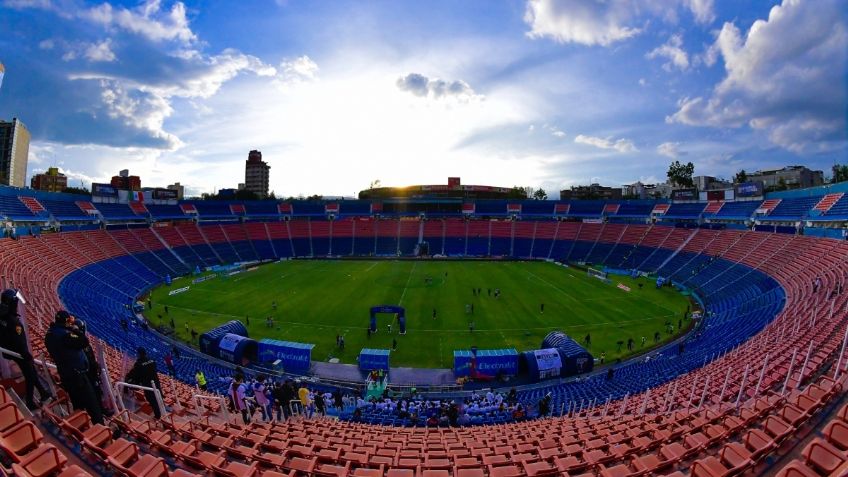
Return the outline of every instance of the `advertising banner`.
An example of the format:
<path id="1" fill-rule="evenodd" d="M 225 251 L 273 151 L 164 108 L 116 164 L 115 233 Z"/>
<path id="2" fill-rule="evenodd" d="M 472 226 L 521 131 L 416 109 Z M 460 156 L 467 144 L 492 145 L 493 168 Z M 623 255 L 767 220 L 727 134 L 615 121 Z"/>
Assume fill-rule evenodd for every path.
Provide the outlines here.
<path id="1" fill-rule="evenodd" d="M 551 370 L 558 370 L 562 368 L 562 361 L 559 353 L 557 349 L 551 349 L 539 349 L 533 351 L 540 372 Z"/>
<path id="2" fill-rule="evenodd" d="M 762 181 L 755 181 L 753 182 L 746 182 L 738 184 L 735 189 L 736 195 L 738 197 L 758 197 L 763 196 L 764 190 Z"/>
<path id="3" fill-rule="evenodd" d="M 388 371 L 389 367 L 389 357 L 390 351 L 383 349 L 362 349 L 359 358 L 359 368 L 364 371 L 381 370 Z"/>
<path id="4" fill-rule="evenodd" d="M 259 341 L 258 355 L 260 361 L 266 364 L 272 363 L 277 360 L 281 360 L 283 369 L 288 372 L 305 372 L 309 370 L 311 361 L 311 352 L 315 345 L 311 344 L 285 341 L 281 341 L 270 339 L 264 339 Z"/>
<path id="5" fill-rule="evenodd" d="M 681 201 L 698 200 L 698 194 L 696 189 L 692 188 L 684 189 L 673 190 L 671 198 L 676 201 Z"/>
<path id="6" fill-rule="evenodd" d="M 494 376 L 498 374 L 513 375 L 517 374 L 518 370 L 518 352 L 514 349 L 498 349 L 496 350 L 478 350 L 476 357 L 476 368 L 477 372 L 483 375 Z"/>
<path id="7" fill-rule="evenodd" d="M 107 197 L 118 198 L 118 191 L 112 185 L 108 184 L 96 183 L 92 183 L 92 196 L 103 197 Z"/>

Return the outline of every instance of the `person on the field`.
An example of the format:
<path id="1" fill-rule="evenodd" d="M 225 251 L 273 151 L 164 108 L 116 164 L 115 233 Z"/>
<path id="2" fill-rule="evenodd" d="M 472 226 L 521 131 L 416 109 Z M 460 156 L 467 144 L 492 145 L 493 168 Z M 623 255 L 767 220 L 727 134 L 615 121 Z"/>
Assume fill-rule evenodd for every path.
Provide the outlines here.
<path id="1" fill-rule="evenodd" d="M 540 305 L 540 313 L 542 314 L 544 313 L 545 305 L 546 304 L 542 303 Z"/>
<path id="2" fill-rule="evenodd" d="M 584 339 L 584 343 L 588 346 L 591 346 L 591 336 L 588 332 Z"/>
<path id="3" fill-rule="evenodd" d="M 395 350 L 397 349 L 397 342 L 396 338 L 393 338 L 392 343 L 392 349 Z"/>
<path id="4" fill-rule="evenodd" d="M 436 308 L 433 308 L 432 313 L 432 317 L 435 321 L 437 315 L 437 311 Z"/>

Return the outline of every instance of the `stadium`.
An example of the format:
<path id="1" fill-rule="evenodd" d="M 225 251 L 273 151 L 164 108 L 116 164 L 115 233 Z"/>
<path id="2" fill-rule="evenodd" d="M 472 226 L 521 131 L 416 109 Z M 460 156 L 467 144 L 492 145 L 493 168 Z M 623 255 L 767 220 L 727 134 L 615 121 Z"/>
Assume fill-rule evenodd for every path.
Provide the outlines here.
<path id="1" fill-rule="evenodd" d="M 46 475 L 64 467 L 69 454 L 101 471 L 130 475 L 182 475 L 211 472 L 222 475 L 414 475 L 639 475 L 687 468 L 692 475 L 724 475 L 765 468 L 813 426 L 825 430 L 804 449 L 804 458 L 786 469 L 826 466 L 819 449 L 838 449 L 845 407 L 828 424 L 821 416 L 836 414 L 845 374 L 844 241 L 801 234 L 784 223 L 844 219 L 848 196 L 838 193 L 736 202 L 588 201 L 475 201 L 475 211 L 422 216 L 411 201 L 407 217 L 371 213 L 374 204 L 366 201 L 306 202 L 232 202 L 184 201 L 173 205 L 96 203 L 48 193 L 22 195 L 20 190 L 1 188 L 3 214 L 22 224 L 58 219 L 69 224 L 66 231 L 4 238 L 4 284 L 17 287 L 30 305 L 24 305 L 35 356 L 45 356 L 42 340 L 55 310 L 64 307 L 85 321 L 103 358 L 117 411 L 109 421 L 124 432 L 114 439 L 109 426 L 91 424 L 85 411 L 71 412 L 62 398 L 48 405 L 46 426 L 65 446 L 46 444 L 41 432 L 29 426 L 13 386 L 6 391 L 4 449 L 23 449 L 13 456 L 16 475 Z M 579 275 L 569 289 L 585 281 L 625 294 L 616 284 L 643 281 L 655 292 L 660 277 L 674 298 L 685 289 L 701 312 L 681 334 L 617 362 L 565 370 L 568 358 L 600 347 L 583 347 L 583 333 L 561 334 L 559 342 L 530 345 L 558 354 L 556 370 L 540 360 L 522 371 L 507 363 L 496 376 L 484 376 L 485 348 L 462 354 L 481 363 L 464 385 L 430 380 L 434 373 L 392 367 L 390 349 L 362 350 L 360 366 L 328 363 L 313 354 L 311 366 L 300 367 L 284 352 L 277 368 L 249 353 L 250 347 L 287 343 L 261 339 L 264 315 L 254 315 L 250 337 L 243 322 L 233 327 L 229 315 L 218 319 L 231 335 L 241 333 L 228 350 L 199 347 L 173 330 L 183 326 L 158 325 L 148 312 L 161 313 L 168 298 L 189 297 L 193 287 L 219 283 L 218 294 L 253 274 L 286 266 L 391 266 L 408 263 L 450 265 L 448 280 L 466 267 L 546 266 L 534 272 L 565 284 L 567 273 Z M 525 418 L 497 409 L 475 412 L 464 426 L 432 425 L 381 407 L 347 404 L 319 418 L 293 404 L 296 417 L 284 422 L 241 424 L 222 398 L 237 364 L 246 373 L 302 380 L 317 393 L 341 391 L 360 400 L 386 382 L 386 395 L 401 399 L 451 400 L 515 388 L 515 401 L 527 409 Z M 145 401 L 121 390 L 123 375 L 139 344 L 166 370 L 165 356 L 178 349 L 173 377 L 160 373 L 166 417 L 151 422 Z M 401 317 L 389 315 L 371 326 L 368 309 L 350 311 L 358 322 L 349 342 L 386 344 L 384 327 Z M 396 338 L 413 338 L 430 319 L 409 315 Z M 494 354 L 496 359 L 528 358 L 526 348 Z M 194 377 L 199 368 L 206 374 L 208 393 L 196 388 Z M 544 288 L 552 315 L 556 309 L 556 288 Z M 539 416 L 539 402 L 549 395 L 547 416 Z M 442 267 L 415 278 L 441 278 Z M 472 301 L 467 281 L 462 281 L 463 301 Z M 605 330 L 589 327 L 599 343 Z M 201 343 L 210 330 L 197 328 Z M 190 279 L 183 288 L 175 277 Z"/>
<path id="2" fill-rule="evenodd" d="M 355 2 L 146 0 L 0 0 L 0 473 L 0 477 L 848 477 L 848 75 L 848 11 L 845 0 L 503 0 Z"/>

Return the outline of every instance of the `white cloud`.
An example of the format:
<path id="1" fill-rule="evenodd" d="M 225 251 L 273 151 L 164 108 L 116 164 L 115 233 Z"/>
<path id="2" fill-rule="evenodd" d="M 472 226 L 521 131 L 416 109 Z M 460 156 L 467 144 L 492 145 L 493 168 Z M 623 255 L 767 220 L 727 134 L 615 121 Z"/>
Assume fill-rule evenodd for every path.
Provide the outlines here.
<path id="1" fill-rule="evenodd" d="M 599 45 L 606 46 L 618 41 L 626 39 L 638 34 L 642 30 L 632 25 L 634 13 L 627 1 L 604 2 L 576 0 L 528 0 L 523 20 L 532 28 L 527 34 L 532 38 L 549 37 L 560 43 L 578 43 L 586 45 Z"/>
<path id="2" fill-rule="evenodd" d="M 99 43 L 93 43 L 88 45 L 85 49 L 84 55 L 87 60 L 94 62 L 111 62 L 116 60 L 116 56 L 111 49 L 111 40 L 108 39 Z"/>
<path id="3" fill-rule="evenodd" d="M 161 0 L 148 0 L 136 8 L 128 9 L 121 7 L 114 7 L 107 2 L 93 8 L 80 10 L 77 15 L 82 18 L 111 27 L 119 28 L 145 37 L 153 41 L 175 40 L 187 43 L 196 41 L 196 35 L 191 31 L 187 17 L 185 5 L 181 2 L 174 3 L 169 11 L 161 10 Z"/>
<path id="4" fill-rule="evenodd" d="M 848 31 L 844 19 L 844 2 L 840 0 L 784 0 L 782 4 L 772 8 L 767 20 L 756 20 L 744 37 L 734 23 L 725 23 L 713 45 L 724 60 L 726 75 L 707 97 L 681 98 L 677 112 L 668 117 L 666 121 L 692 125 L 736 128 L 746 125 L 765 132 L 773 143 L 795 152 L 830 150 L 846 142 L 846 134 L 844 74 L 848 47 Z"/>
<path id="5" fill-rule="evenodd" d="M 275 85 L 284 89 L 303 82 L 313 81 L 317 79 L 319 67 L 310 57 L 304 55 L 294 59 L 282 61 L 274 74 L 277 76 L 274 81 Z"/>
<path id="6" fill-rule="evenodd" d="M 679 34 L 672 34 L 666 43 L 658 47 L 646 54 L 646 58 L 653 59 L 658 57 L 670 60 L 662 65 L 663 69 L 670 72 L 674 68 L 684 71 L 688 69 L 689 65 L 689 58 L 687 52 L 682 48 L 683 44 L 682 36 Z"/>
<path id="7" fill-rule="evenodd" d="M 645 78 L 641 78 L 638 80 L 638 84 L 643 87 L 647 85 L 648 84 L 646 79 Z"/>
<path id="8" fill-rule="evenodd" d="M 657 152 L 661 155 L 674 159 L 686 154 L 688 153 L 680 150 L 680 143 L 674 142 L 666 142 L 657 146 Z"/>
<path id="9" fill-rule="evenodd" d="M 714 0 L 686 0 L 686 3 L 693 14 L 697 23 L 706 24 L 712 23 L 715 19 L 714 6 Z"/>
<path id="10" fill-rule="evenodd" d="M 50 50 L 54 48 L 55 44 L 53 40 L 49 39 L 46 39 L 39 42 L 39 49 L 46 50 Z"/>
<path id="11" fill-rule="evenodd" d="M 410 73 L 397 79 L 396 85 L 400 90 L 414 95 L 420 97 L 427 97 L 437 100 L 445 98 L 453 98 L 462 102 L 466 102 L 471 100 L 482 99 L 482 96 L 476 94 L 469 84 L 462 80 L 456 80 L 448 81 L 437 78 L 430 78 L 418 73 Z"/>
<path id="12" fill-rule="evenodd" d="M 621 153 L 635 152 L 638 150 L 635 146 L 632 141 L 623 138 L 615 139 L 611 137 L 607 138 L 602 138 L 580 134 L 574 138 L 574 143 L 590 145 L 598 148 L 605 149 L 615 150 Z"/>
<path id="13" fill-rule="evenodd" d="M 197 38 L 190 28 L 185 6 L 182 2 L 176 2 L 172 5 L 170 10 L 162 10 L 161 5 L 161 0 L 146 0 L 135 8 L 115 7 L 106 2 L 91 8 L 82 7 L 73 8 L 70 3 L 54 3 L 49 0 L 5 0 L 3 6 L 19 9 L 33 8 L 51 11 L 66 19 L 80 19 L 100 24 L 108 28 L 113 28 L 139 35 L 156 42 L 165 41 L 177 41 L 185 44 L 195 42 Z"/>
<path id="14" fill-rule="evenodd" d="M 524 22 L 530 26 L 529 38 L 550 38 L 557 42 L 607 46 L 635 36 L 641 33 L 652 17 L 657 17 L 667 23 L 676 24 L 678 20 L 677 11 L 681 6 L 691 11 L 696 21 L 701 24 L 708 24 L 715 20 L 713 0 L 527 0 L 524 17 Z"/>

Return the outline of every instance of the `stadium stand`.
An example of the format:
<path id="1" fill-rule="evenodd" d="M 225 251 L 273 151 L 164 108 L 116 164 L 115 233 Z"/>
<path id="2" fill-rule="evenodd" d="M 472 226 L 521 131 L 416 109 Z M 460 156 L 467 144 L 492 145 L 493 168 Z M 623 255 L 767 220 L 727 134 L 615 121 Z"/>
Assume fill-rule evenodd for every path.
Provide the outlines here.
<path id="1" fill-rule="evenodd" d="M 600 374 L 520 389 L 516 398 L 530 409 L 548 394 L 555 417 L 518 422 L 513 415 L 497 412 L 471 416 L 472 427 L 411 427 L 412 421 L 366 407 L 359 416 L 347 407 L 338 420 L 299 418 L 283 422 L 238 424 L 214 404 L 197 405 L 192 382 L 198 368 L 211 378 L 228 376 L 233 370 L 186 348 L 173 378 L 161 374 L 168 416 L 153 422 L 146 407 L 117 413 L 106 426 L 92 425 L 84 411 L 71 412 L 62 397 L 31 419 L 6 390 L 0 393 L 0 447 L 12 460 L 4 463 L 7 475 L 76 476 L 103 473 L 182 476 L 373 475 L 471 476 L 590 475 L 594 476 L 779 474 L 784 475 L 842 475 L 846 469 L 846 409 L 844 392 L 847 359 L 843 359 L 848 295 L 841 293 L 848 247 L 843 241 L 776 233 L 673 227 L 663 225 L 540 221 L 466 220 L 458 217 L 430 220 L 373 220 L 367 216 L 327 222 L 322 205 L 295 203 L 292 211 L 312 215 L 288 221 L 158 224 L 2 239 L 0 273 L 5 286 L 12 282 L 26 294 L 35 355 L 43 353 L 42 337 L 55 310 L 63 306 L 87 320 L 91 334 L 103 342 L 104 356 L 112 379 L 121 380 L 126 359 L 122 351 L 144 345 L 164 370 L 162 338 L 133 325 L 125 332 L 120 322 L 139 294 L 168 276 L 184 275 L 197 266 L 291 256 L 413 254 L 420 236 L 433 254 L 527 256 L 604 264 L 610 267 L 654 272 L 696 292 L 705 305 L 703 324 L 683 341 L 658 349 L 645 358 L 617 365 L 612 381 Z M 196 205 L 201 218 L 234 217 L 229 204 L 193 205 L 148 207 L 151 217 L 181 216 Z M 804 218 L 822 196 L 776 202 L 769 218 Z M 758 208 L 772 207 L 754 202 L 725 202 L 714 217 L 747 218 Z M 145 220 L 124 204 L 95 204 L 106 220 Z M 0 195 L 0 208 L 6 216 L 36 217 L 19 199 Z M 697 218 L 708 204 L 672 204 L 665 217 Z M 602 214 L 606 204 L 570 202 L 569 214 Z M 279 212 L 263 203 L 247 203 L 244 214 Z M 818 421 L 838 404 L 839 412 L 809 438 Z M 834 201 L 824 215 L 843 214 L 844 196 Z M 54 217 L 71 204 L 42 202 Z M 210 378 L 210 391 L 225 393 L 227 382 Z M 60 440 L 41 431 L 50 422 Z M 354 201 L 349 211 L 365 210 L 364 201 Z M 621 202 L 615 216 L 633 210 Z M 123 437 L 114 436 L 109 426 L 122 429 Z M 800 456 L 790 453 L 803 440 Z M 650 202 L 639 213 L 657 210 Z"/>

